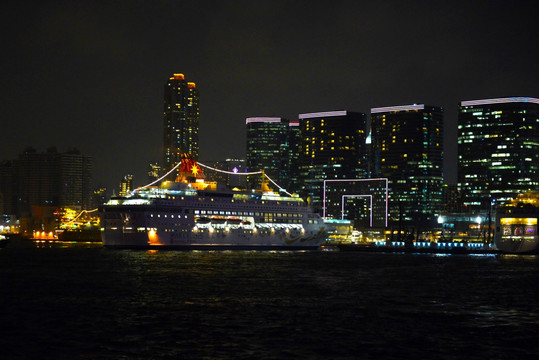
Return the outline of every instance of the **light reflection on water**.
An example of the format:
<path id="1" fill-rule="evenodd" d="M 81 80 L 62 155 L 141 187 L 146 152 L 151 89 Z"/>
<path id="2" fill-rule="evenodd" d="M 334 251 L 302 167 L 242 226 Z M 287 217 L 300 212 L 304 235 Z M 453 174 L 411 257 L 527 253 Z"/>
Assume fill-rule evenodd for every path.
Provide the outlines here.
<path id="1" fill-rule="evenodd" d="M 54 358 L 147 359 L 185 358 L 258 359 L 305 358 L 311 359 L 368 358 L 517 359 L 539 354 L 535 339 L 539 325 L 539 288 L 539 258 L 532 256 L 497 256 L 410 254 L 387 254 L 340 252 L 246 251 L 210 251 L 108 250 L 97 244 L 50 243 L 44 245 L 31 243 L 11 244 L 0 252 L 0 280 L 2 308 L 5 312 L 1 325 L 5 335 L 0 338 L 0 358 Z"/>

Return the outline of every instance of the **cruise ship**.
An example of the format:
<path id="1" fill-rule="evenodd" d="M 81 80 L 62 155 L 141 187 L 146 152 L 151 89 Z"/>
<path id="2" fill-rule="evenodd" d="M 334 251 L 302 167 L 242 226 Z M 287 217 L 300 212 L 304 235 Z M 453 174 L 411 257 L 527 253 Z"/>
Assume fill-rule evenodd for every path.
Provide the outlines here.
<path id="1" fill-rule="evenodd" d="M 179 174 L 175 181 L 164 182 L 157 186 L 148 186 L 138 189 L 126 196 L 116 196 L 100 207 L 102 243 L 105 247 L 118 248 L 181 249 L 205 250 L 210 249 L 312 250 L 318 248 L 326 239 L 326 231 L 322 217 L 316 213 L 298 196 L 283 196 L 271 190 L 263 173 L 260 189 L 253 191 L 233 191 L 220 186 L 215 182 L 207 182 L 199 164 L 188 156 L 184 156 L 180 164 Z"/>
<path id="2" fill-rule="evenodd" d="M 496 210 L 496 219 L 494 237 L 494 245 L 501 251 L 505 253 L 521 254 L 528 253 L 539 253 L 539 237 L 538 230 L 539 208 L 539 193 L 520 194 L 517 198 L 506 204 L 499 206 Z"/>

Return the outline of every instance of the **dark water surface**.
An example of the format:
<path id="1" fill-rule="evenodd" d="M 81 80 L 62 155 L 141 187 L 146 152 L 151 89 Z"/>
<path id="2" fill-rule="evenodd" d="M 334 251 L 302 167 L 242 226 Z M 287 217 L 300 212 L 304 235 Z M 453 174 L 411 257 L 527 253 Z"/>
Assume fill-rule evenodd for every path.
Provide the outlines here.
<path id="1" fill-rule="evenodd" d="M 0 250 L 0 309 L 1 315 L 0 359 L 518 359 L 539 358 L 539 256 L 500 256 L 385 254 L 349 252 L 196 252 L 109 250 L 98 245 L 78 244 L 37 245 L 31 242 L 17 241 Z"/>

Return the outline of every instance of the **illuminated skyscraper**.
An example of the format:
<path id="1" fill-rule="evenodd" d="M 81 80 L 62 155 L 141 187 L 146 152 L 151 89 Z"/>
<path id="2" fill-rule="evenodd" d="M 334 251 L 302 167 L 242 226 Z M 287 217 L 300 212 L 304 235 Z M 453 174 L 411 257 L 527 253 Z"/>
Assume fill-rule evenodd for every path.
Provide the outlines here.
<path id="1" fill-rule="evenodd" d="M 414 103 L 414 105 L 383 107 L 371 109 L 372 149 L 374 156 L 376 176 L 389 179 L 389 201 L 390 222 L 394 223 L 401 221 L 405 224 L 419 226 L 424 228 L 434 223 L 442 202 L 443 160 L 443 108 Z"/>
<path id="2" fill-rule="evenodd" d="M 199 93 L 195 83 L 186 81 L 183 74 L 174 74 L 166 83 L 164 87 L 164 145 L 163 149 L 164 155 L 163 169 L 165 173 L 168 171 L 180 161 L 182 153 L 190 153 L 195 160 L 199 157 Z"/>
<path id="3" fill-rule="evenodd" d="M 365 114 L 343 110 L 344 111 L 335 111 L 299 114 L 300 130 L 299 152 L 298 167 L 302 183 L 301 196 L 308 199 L 314 207 L 321 208 L 323 195 L 323 180 L 330 179 L 364 178 L 367 170 L 366 157 L 366 121 Z"/>
<path id="4" fill-rule="evenodd" d="M 278 117 L 253 117 L 246 119 L 247 137 L 247 167 L 249 172 L 261 170 L 264 170 L 267 175 L 281 186 L 286 188 L 288 161 L 288 150 L 287 137 L 289 126 L 289 121 Z M 252 176 L 249 179 L 251 187 L 255 187 L 260 183 L 260 179 Z"/>
<path id="5" fill-rule="evenodd" d="M 465 204 L 470 210 L 481 211 L 487 211 L 493 199 L 497 201 L 503 201 L 515 197 L 518 193 L 533 190 L 539 190 L 539 99 L 527 97 L 510 97 L 504 98 L 462 101 L 459 108 L 458 129 L 458 186 L 463 195 Z"/>
<path id="6" fill-rule="evenodd" d="M 300 179 L 300 172 L 298 167 L 299 161 L 299 143 L 301 138 L 300 133 L 300 123 L 297 121 L 290 121 L 289 124 L 287 136 L 287 150 L 286 148 L 287 158 L 285 180 L 283 184 L 290 193 L 299 193 L 301 188 Z"/>

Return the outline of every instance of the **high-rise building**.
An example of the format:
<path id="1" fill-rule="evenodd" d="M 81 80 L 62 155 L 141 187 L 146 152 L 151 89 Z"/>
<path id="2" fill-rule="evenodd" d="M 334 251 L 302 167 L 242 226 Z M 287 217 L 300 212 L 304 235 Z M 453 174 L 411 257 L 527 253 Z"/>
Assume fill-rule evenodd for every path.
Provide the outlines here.
<path id="1" fill-rule="evenodd" d="M 92 188 L 91 182 L 92 158 L 81 154 L 77 149 L 72 149 L 64 153 L 58 153 L 56 148 L 52 147 L 43 153 L 38 153 L 34 148 L 27 148 L 14 162 L 14 169 L 17 182 L 17 192 L 19 201 L 17 203 L 17 215 L 22 216 L 29 216 L 32 206 L 73 207 L 83 209 L 89 209 L 91 204 Z"/>
<path id="2" fill-rule="evenodd" d="M 287 147 L 286 151 L 287 155 L 287 162 L 285 170 L 283 185 L 290 193 L 299 193 L 301 189 L 300 174 L 299 167 L 298 169 L 300 151 L 299 150 L 299 143 L 301 138 L 300 131 L 300 123 L 296 120 L 290 120 L 287 135 Z"/>
<path id="3" fill-rule="evenodd" d="M 2 161 L 0 164 L 0 214 L 16 214 L 17 195 L 16 186 L 17 188 L 13 161 Z"/>
<path id="4" fill-rule="evenodd" d="M 459 189 L 463 194 L 464 202 L 470 211 L 488 211 L 493 201 L 502 202 L 515 197 L 519 193 L 529 191 L 539 190 L 539 99 L 528 97 L 510 97 L 467 101 L 462 101 L 459 107 L 458 124 L 458 183 Z"/>
<path id="5" fill-rule="evenodd" d="M 196 160 L 199 155 L 199 93 L 194 82 L 187 82 L 183 74 L 174 74 L 166 83 L 164 87 L 164 136 L 163 153 L 164 151 L 163 169 L 165 173 L 167 172 L 179 162 L 183 153 L 189 153 Z"/>
<path id="6" fill-rule="evenodd" d="M 75 149 L 71 149 L 64 153 L 58 154 L 58 160 L 60 172 L 59 173 L 60 186 L 62 187 L 59 192 L 59 203 L 65 206 L 69 205 L 79 207 L 82 209 L 89 209 L 91 205 L 93 188 L 91 181 L 92 179 L 90 174 L 92 166 L 91 158 L 87 156 L 81 155 L 79 151 Z"/>
<path id="7" fill-rule="evenodd" d="M 300 130 L 298 167 L 302 186 L 300 194 L 310 202 L 312 206 L 321 209 L 323 193 L 323 180 L 330 179 L 364 178 L 367 170 L 365 141 L 366 137 L 366 118 L 364 113 L 345 111 L 335 111 L 299 114 Z"/>
<path id="8" fill-rule="evenodd" d="M 372 148 L 375 164 L 375 174 L 382 178 L 389 178 L 389 199 L 390 225 L 397 223 L 419 226 L 424 228 L 435 223 L 441 206 L 442 198 L 443 166 L 443 108 L 421 104 L 371 108 Z"/>
<path id="9" fill-rule="evenodd" d="M 246 119 L 247 137 L 247 167 L 250 172 L 264 170 L 267 175 L 281 186 L 286 188 L 288 180 L 287 176 L 288 172 L 288 143 L 287 145 L 289 126 L 289 121 L 285 119 L 277 117 L 253 117 Z M 256 177 L 249 177 L 249 187 L 255 187 L 260 184 L 260 179 Z"/>
<path id="10" fill-rule="evenodd" d="M 388 180 L 383 178 L 364 178 L 362 179 L 340 179 L 324 180 L 323 215 L 326 219 L 349 220 L 354 228 L 385 228 L 388 224 Z"/>

